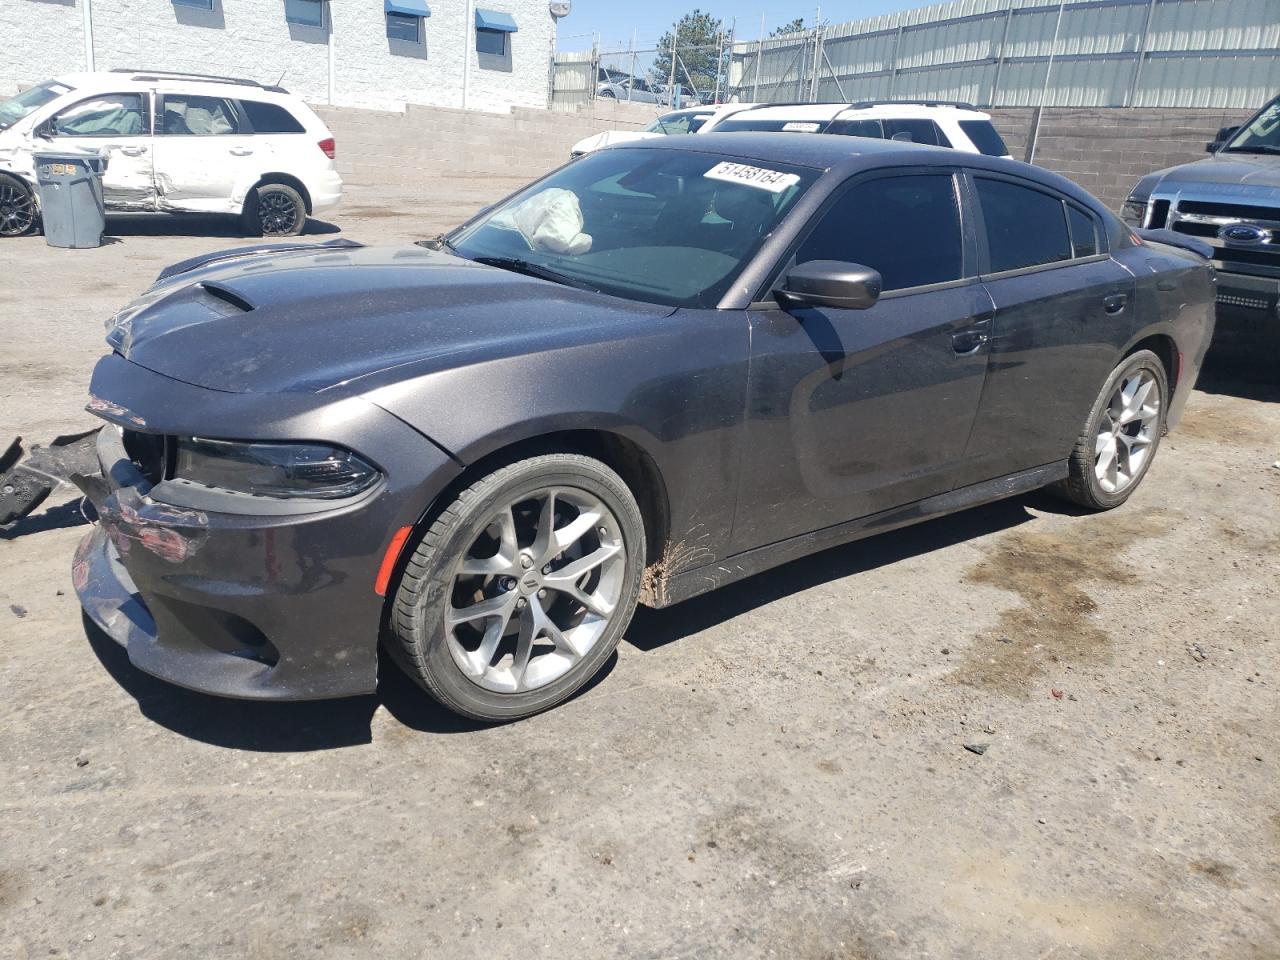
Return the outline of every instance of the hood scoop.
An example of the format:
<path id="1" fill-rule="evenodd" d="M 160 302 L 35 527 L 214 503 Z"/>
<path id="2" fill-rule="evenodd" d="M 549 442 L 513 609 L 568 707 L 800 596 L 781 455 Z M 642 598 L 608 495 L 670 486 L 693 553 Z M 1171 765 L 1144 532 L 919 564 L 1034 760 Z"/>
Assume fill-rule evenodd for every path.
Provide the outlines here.
<path id="1" fill-rule="evenodd" d="M 211 281 L 205 281 L 200 284 L 204 299 L 209 307 L 223 316 L 230 316 L 239 313 L 247 313 L 256 309 L 255 304 L 238 292 L 222 284 Z"/>

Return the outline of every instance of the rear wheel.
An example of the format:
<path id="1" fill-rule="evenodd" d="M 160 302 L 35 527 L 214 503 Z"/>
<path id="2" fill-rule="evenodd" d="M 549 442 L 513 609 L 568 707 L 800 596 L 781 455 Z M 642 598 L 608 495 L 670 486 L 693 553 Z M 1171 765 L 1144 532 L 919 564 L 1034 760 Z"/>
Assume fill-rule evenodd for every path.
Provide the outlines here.
<path id="1" fill-rule="evenodd" d="M 247 198 L 241 218 L 242 229 L 247 236 L 280 237 L 298 236 L 304 228 L 307 214 L 305 202 L 297 190 L 285 184 L 269 183 L 255 188 Z"/>
<path id="2" fill-rule="evenodd" d="M 29 233 L 35 225 L 37 218 L 34 198 L 30 189 L 22 182 L 16 178 L 0 174 L 0 237 L 17 237 Z"/>
<path id="3" fill-rule="evenodd" d="M 390 651 L 407 673 L 446 707 L 464 716 L 487 721 L 513 720 L 544 710 L 566 699 L 598 672 L 616 646 L 635 609 L 645 552 L 643 523 L 636 502 L 622 479 L 600 461 L 570 453 L 534 457 L 498 470 L 462 491 L 432 524 L 406 566 L 392 609 Z"/>
<path id="4" fill-rule="evenodd" d="M 1126 357 L 1111 374 L 1098 396 L 1069 459 L 1069 477 L 1054 488 L 1062 495 L 1081 506 L 1096 510 L 1110 509 L 1126 501 L 1144 477 L 1156 453 L 1164 427 L 1168 395 L 1167 377 L 1162 361 L 1154 352 L 1143 350 Z"/>

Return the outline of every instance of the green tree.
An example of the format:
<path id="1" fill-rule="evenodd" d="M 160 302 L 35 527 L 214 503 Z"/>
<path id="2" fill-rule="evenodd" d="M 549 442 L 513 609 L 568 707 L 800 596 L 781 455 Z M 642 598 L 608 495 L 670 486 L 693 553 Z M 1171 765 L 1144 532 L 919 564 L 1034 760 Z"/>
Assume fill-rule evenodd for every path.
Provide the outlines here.
<path id="1" fill-rule="evenodd" d="M 676 82 L 682 84 L 687 92 L 691 81 L 699 93 L 715 89 L 717 74 L 723 80 L 729 51 L 724 49 L 725 59 L 720 58 L 723 27 L 722 21 L 698 9 L 681 17 L 660 39 L 652 70 L 656 80 L 663 83 L 670 82 L 672 67 L 672 43 L 674 37 L 679 61 L 676 67 Z"/>
<path id="2" fill-rule="evenodd" d="M 791 21 L 781 25 L 774 29 L 769 35 L 772 38 L 802 32 L 804 29 L 804 23 L 803 18 L 797 17 Z"/>

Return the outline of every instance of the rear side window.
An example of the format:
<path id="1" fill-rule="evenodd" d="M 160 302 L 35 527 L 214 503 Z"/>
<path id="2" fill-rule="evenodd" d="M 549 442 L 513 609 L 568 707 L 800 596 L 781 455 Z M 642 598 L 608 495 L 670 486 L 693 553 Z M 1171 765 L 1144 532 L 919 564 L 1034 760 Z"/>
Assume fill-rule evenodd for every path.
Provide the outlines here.
<path id="1" fill-rule="evenodd" d="M 1005 156 L 1009 154 L 1008 148 L 990 121 L 982 120 L 959 120 L 960 128 L 982 154 L 993 156 Z"/>
<path id="2" fill-rule="evenodd" d="M 239 133 L 236 115 L 229 101 L 219 98 L 178 94 L 165 94 L 157 133 L 163 135 L 208 136 Z"/>
<path id="3" fill-rule="evenodd" d="M 885 139 L 948 147 L 952 144 L 933 120 L 925 118 L 898 118 L 882 120 Z"/>
<path id="4" fill-rule="evenodd" d="M 1086 257 L 1096 255 L 1099 251 L 1097 223 L 1095 218 L 1074 205 L 1068 204 L 1067 209 L 1073 257 Z"/>
<path id="5" fill-rule="evenodd" d="M 241 103 L 254 133 L 304 133 L 305 129 L 301 123 L 283 107 L 269 103 L 245 100 Z"/>
<path id="6" fill-rule="evenodd" d="M 868 138 L 883 138 L 884 134 L 879 120 L 873 119 L 847 119 L 834 121 L 826 132 L 834 134 Z"/>
<path id="7" fill-rule="evenodd" d="M 913 176 L 879 178 L 854 185 L 823 216 L 797 253 L 797 264 L 814 260 L 831 260 L 858 263 L 880 271 L 885 292 L 962 278 L 962 233 L 952 176 L 943 173 Z"/>
<path id="8" fill-rule="evenodd" d="M 985 225 L 991 273 L 1069 260 L 1073 255 L 1062 200 L 1043 192 L 1006 181 L 979 178 L 975 181 Z"/>

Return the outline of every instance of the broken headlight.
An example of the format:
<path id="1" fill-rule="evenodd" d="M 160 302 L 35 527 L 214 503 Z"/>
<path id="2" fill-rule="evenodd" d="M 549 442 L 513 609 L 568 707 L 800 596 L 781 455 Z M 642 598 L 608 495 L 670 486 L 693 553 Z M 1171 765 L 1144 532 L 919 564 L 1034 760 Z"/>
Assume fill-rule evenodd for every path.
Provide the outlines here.
<path id="1" fill-rule="evenodd" d="M 376 468 L 348 450 L 316 443 L 250 443 L 192 437 L 176 439 L 173 467 L 174 479 L 228 491 L 262 497 L 285 498 L 339 499 L 358 494 L 373 485 L 381 474 Z"/>

